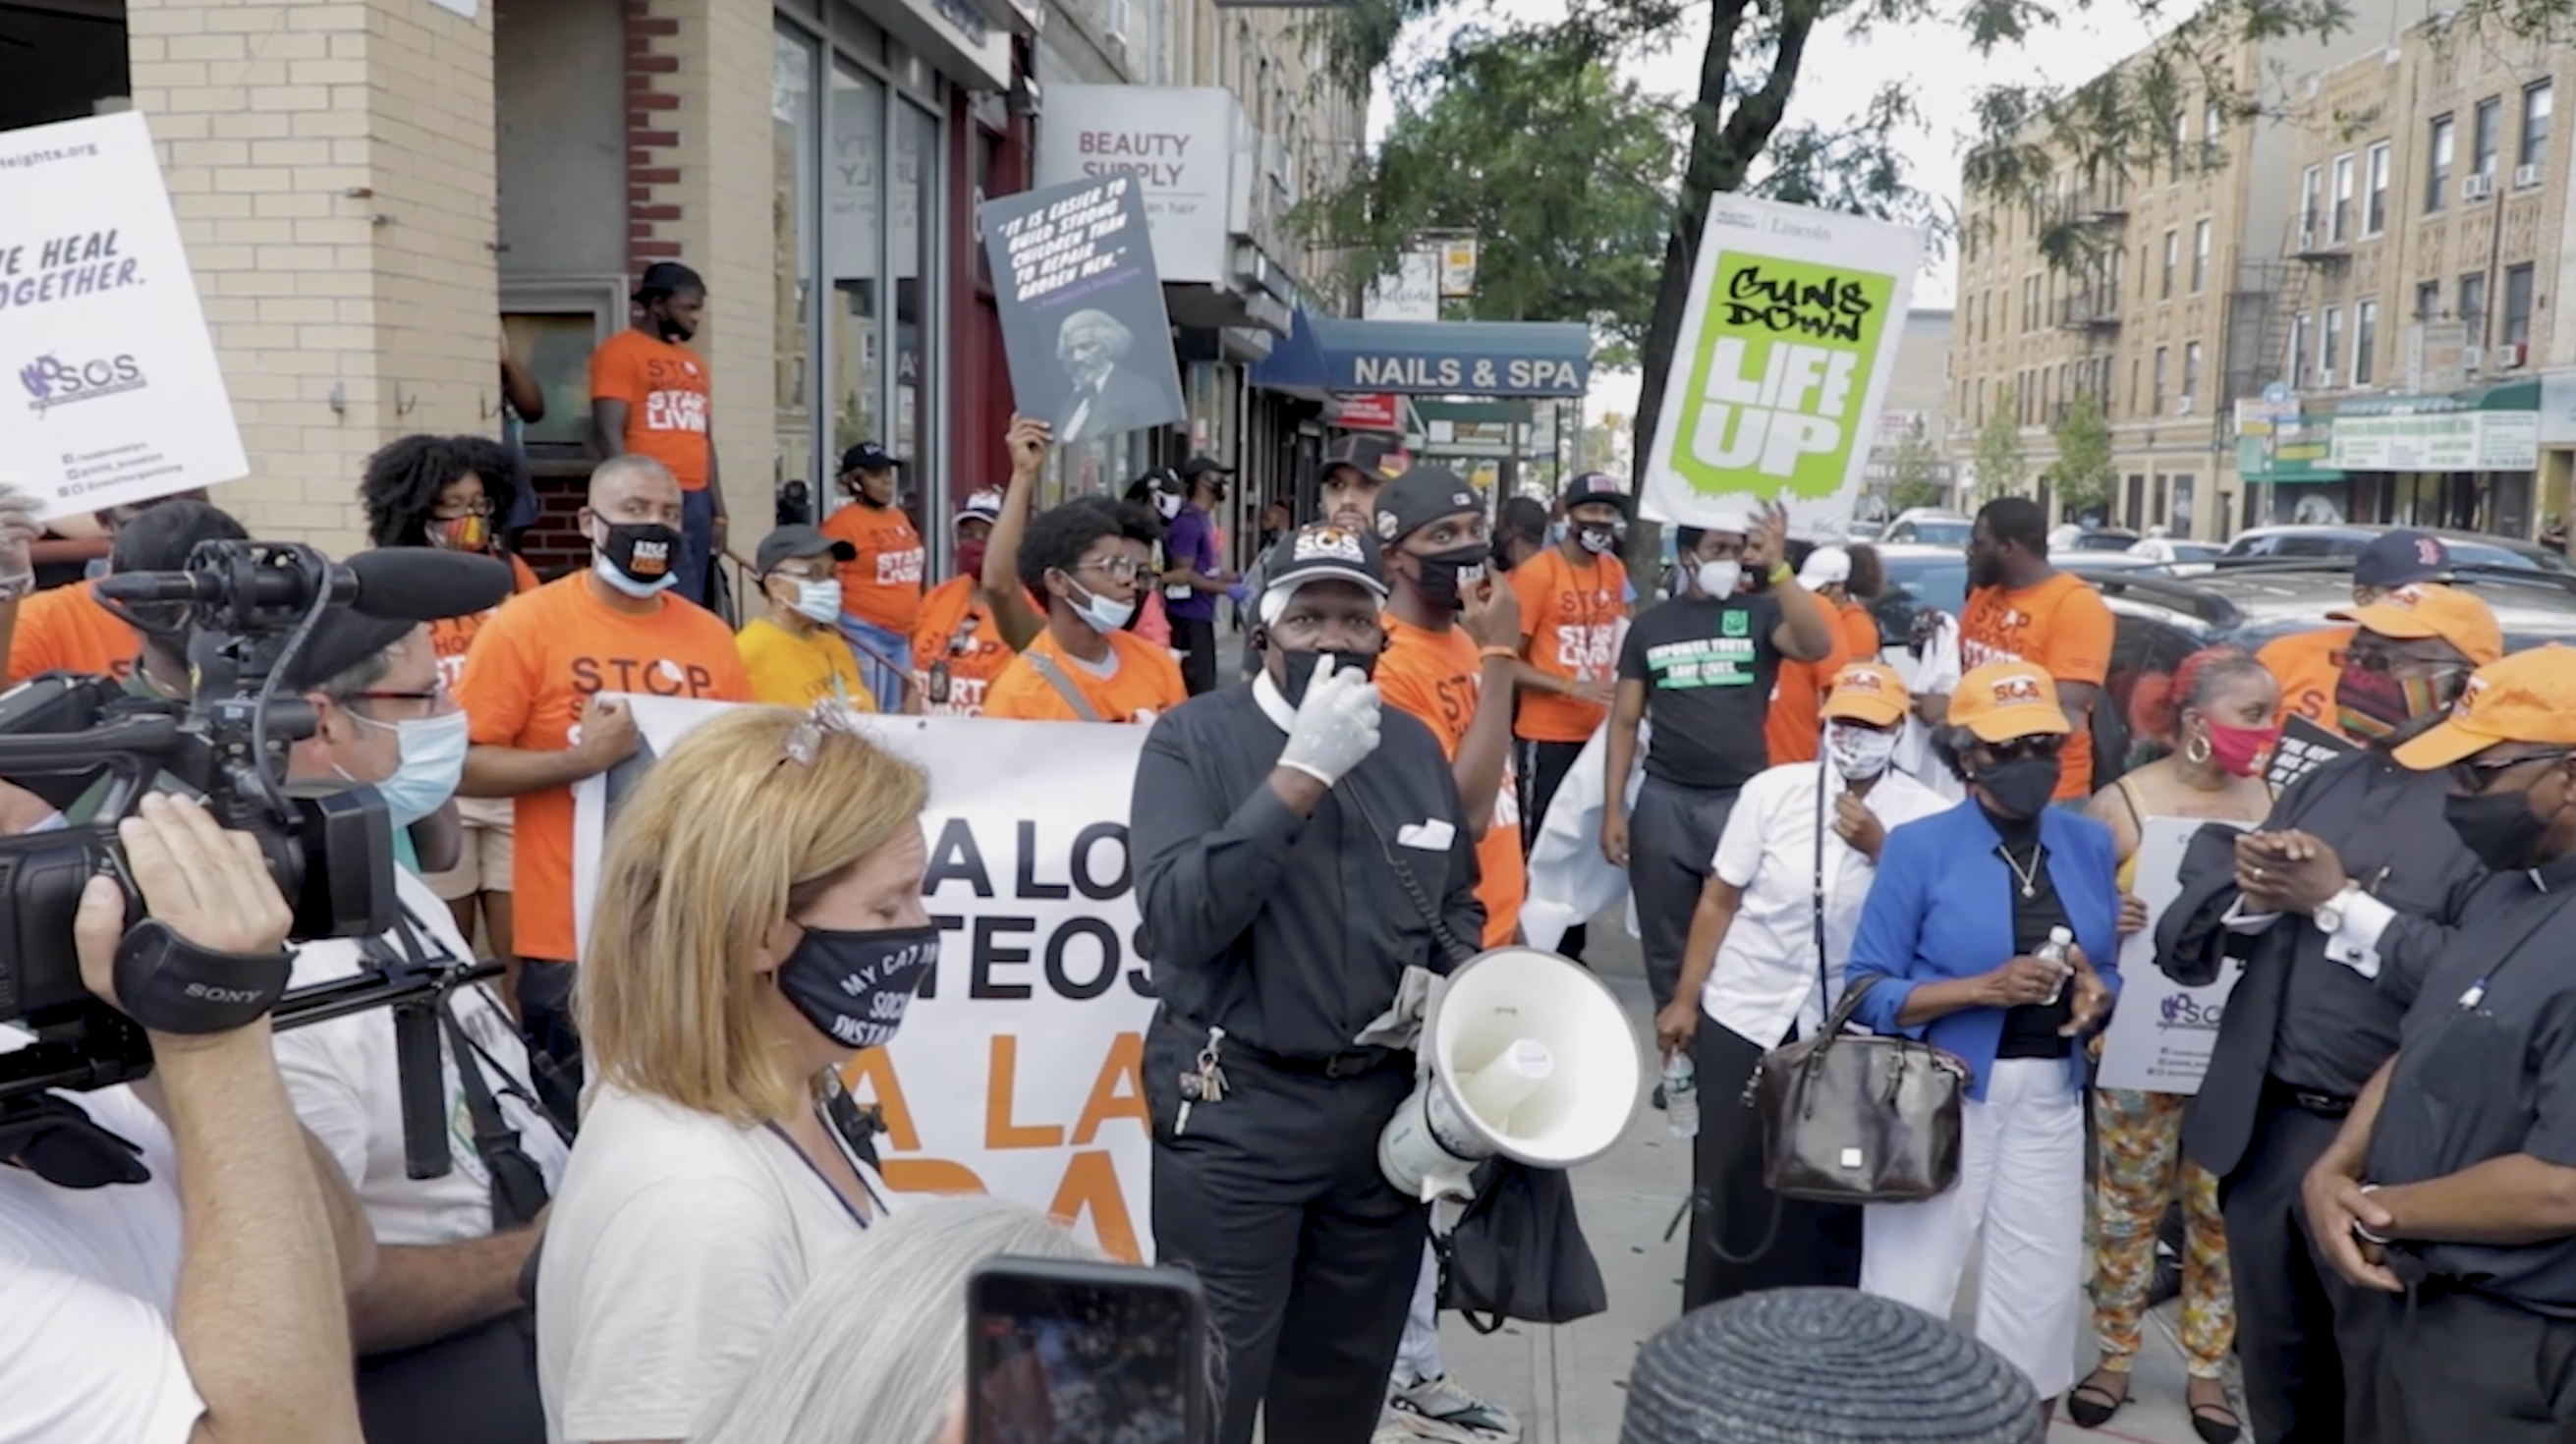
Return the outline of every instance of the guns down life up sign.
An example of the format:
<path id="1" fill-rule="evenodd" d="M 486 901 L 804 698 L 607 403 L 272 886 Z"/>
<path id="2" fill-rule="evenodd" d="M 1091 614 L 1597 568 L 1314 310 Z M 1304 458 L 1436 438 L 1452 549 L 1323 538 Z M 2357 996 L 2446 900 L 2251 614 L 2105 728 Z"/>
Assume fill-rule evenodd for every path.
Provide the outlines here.
<path id="1" fill-rule="evenodd" d="M 1700 243 L 1688 306 L 1647 464 L 1641 508 L 1647 518 L 1683 525 L 1704 524 L 1722 512 L 1745 512 L 1776 498 L 1788 507 L 1794 535 L 1839 538 L 1864 480 L 1868 449 L 1892 374 L 1922 243 L 1917 231 L 1850 215 L 1726 196 L 1714 198 Z"/>

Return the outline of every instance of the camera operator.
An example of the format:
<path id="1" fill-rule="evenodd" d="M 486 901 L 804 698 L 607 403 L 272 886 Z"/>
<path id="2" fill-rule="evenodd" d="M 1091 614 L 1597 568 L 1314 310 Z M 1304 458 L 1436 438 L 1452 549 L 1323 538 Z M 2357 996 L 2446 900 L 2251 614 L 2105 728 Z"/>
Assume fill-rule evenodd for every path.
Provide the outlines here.
<path id="1" fill-rule="evenodd" d="M 451 1169 L 441 1177 L 415 1180 L 408 1175 L 394 1016 L 383 1008 L 280 1033 L 277 1056 L 298 1112 L 335 1161 L 367 1211 L 381 1247 L 375 1278 L 350 1299 L 362 1411 L 370 1444 L 469 1439 L 479 1444 L 544 1444 L 544 1420 L 537 1386 L 533 1321 L 518 1287 L 569 1154 L 566 1136 L 539 1108 L 523 1042 L 491 988 L 479 984 L 449 993 L 440 1008 L 441 1117 L 449 1123 Z M 344 780 L 376 786 L 398 828 L 443 807 L 459 783 L 468 744 L 466 716 L 443 687 L 431 628 L 333 606 L 287 668 L 283 683 L 315 707 L 319 730 L 293 746 L 286 764 L 290 782 Z M 404 929 L 369 943 L 323 939 L 298 947 L 292 983 L 299 988 L 354 977 L 373 960 L 469 960 L 473 955 L 448 910 L 419 875 L 398 866 L 396 888 Z"/>
<path id="2" fill-rule="evenodd" d="M 0 1440 L 71 1444 L 338 1444 L 358 1440 L 344 1281 L 362 1280 L 374 1264 L 367 1228 L 298 1126 L 271 1055 L 271 1027 L 265 1015 L 225 1032 L 150 1034 L 156 1074 L 138 1087 L 48 1096 L 43 1129 L 21 1126 L 0 1137 Z M 118 829 L 147 913 L 195 949 L 226 955 L 275 954 L 287 933 L 291 914 L 247 834 L 227 834 L 194 802 L 153 795 Z M 82 894 L 75 932 L 83 979 L 112 1002 L 125 905 L 117 885 L 101 875 Z"/>
<path id="3" fill-rule="evenodd" d="M 205 501 L 180 499 L 134 515 L 117 529 L 109 561 L 109 574 L 183 570 L 196 546 L 203 542 L 248 540 L 248 533 L 236 518 Z M 150 603 L 134 605 L 108 604 L 108 609 L 132 626 L 142 640 L 139 661 L 122 680 L 133 695 L 160 700 L 185 700 L 189 693 L 186 607 L 175 603 Z"/>

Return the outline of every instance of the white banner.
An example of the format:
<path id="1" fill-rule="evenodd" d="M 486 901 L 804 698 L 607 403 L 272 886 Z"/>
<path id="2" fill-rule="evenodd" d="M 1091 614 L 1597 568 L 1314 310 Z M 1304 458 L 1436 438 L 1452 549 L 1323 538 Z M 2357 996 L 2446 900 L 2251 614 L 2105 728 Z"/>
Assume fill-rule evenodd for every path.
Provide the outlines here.
<path id="1" fill-rule="evenodd" d="M 2099 1087 L 2195 1095 L 2209 1060 L 2227 999 L 2243 969 L 2230 961 L 2216 982 L 2192 989 L 2170 981 L 2155 964 L 2155 927 L 2179 893 L 2178 873 L 2190 840 L 2210 819 L 2155 817 L 2144 822 L 2132 889 L 2149 911 L 2149 926 L 2123 941 L 2119 961 L 2123 991 L 2105 1035 L 2096 1082 Z"/>
<path id="2" fill-rule="evenodd" d="M 888 1185 L 906 1193 L 990 1193 L 1049 1211 L 1116 1258 L 1150 1260 L 1149 1128 L 1141 1081 L 1141 1037 L 1155 1010 L 1139 949 L 1126 821 L 1144 727 L 874 716 L 860 719 L 880 742 L 926 768 L 932 784 L 922 823 L 930 854 L 924 902 L 944 933 L 942 957 L 889 1048 L 862 1055 L 847 1073 L 859 1101 L 881 1105 L 888 1131 L 878 1142 Z M 629 695 L 647 758 L 576 786 L 576 928 L 586 942 L 612 795 L 624 795 L 653 757 L 732 705 Z"/>
<path id="3" fill-rule="evenodd" d="M 13 480 L 42 498 L 39 520 L 79 514 L 240 478 L 249 469 L 145 119 L 127 112 L 0 133 L 0 364 L 15 381 L 0 402 L 0 450 Z"/>
<path id="4" fill-rule="evenodd" d="M 1787 506 L 1795 536 L 1840 540 L 1866 482 L 1868 455 L 1900 348 L 1923 237 L 1916 230 L 1847 214 L 1722 195 L 1712 198 L 1694 269 L 1690 296 L 1647 456 L 1640 514 L 1667 523 L 1702 525 L 1721 512 L 1745 513 L 1776 499 Z"/>

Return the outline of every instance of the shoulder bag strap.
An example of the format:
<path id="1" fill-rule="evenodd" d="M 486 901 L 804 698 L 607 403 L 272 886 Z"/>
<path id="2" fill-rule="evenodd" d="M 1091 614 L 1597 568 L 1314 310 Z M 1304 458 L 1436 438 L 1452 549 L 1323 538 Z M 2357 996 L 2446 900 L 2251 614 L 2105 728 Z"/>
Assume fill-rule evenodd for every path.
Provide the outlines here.
<path id="1" fill-rule="evenodd" d="M 520 1133 L 508 1125 L 482 1072 L 477 1049 L 454 1015 L 452 990 L 442 992 L 432 1005 L 449 1043 L 472 1130 L 472 1142 L 488 1176 L 495 1233 L 531 1223 L 550 1198 L 541 1171 L 520 1146 Z M 395 932 L 408 961 L 418 966 L 426 961 L 407 908 Z M 382 939 L 369 939 L 369 944 L 382 951 Z"/>
<path id="2" fill-rule="evenodd" d="M 1811 901 L 1813 936 L 1817 955 L 1818 999 L 1820 1011 L 1830 1014 L 1834 1008 L 1834 1001 L 1828 978 L 1826 953 L 1825 878 L 1826 794 L 1830 779 L 1830 758 L 1820 750 L 1815 818 L 1814 856 Z"/>
<path id="3" fill-rule="evenodd" d="M 1058 665 L 1044 653 L 1032 649 L 1022 654 L 1039 674 L 1073 710 L 1077 720 L 1095 723 L 1105 721 L 1097 710 Z"/>

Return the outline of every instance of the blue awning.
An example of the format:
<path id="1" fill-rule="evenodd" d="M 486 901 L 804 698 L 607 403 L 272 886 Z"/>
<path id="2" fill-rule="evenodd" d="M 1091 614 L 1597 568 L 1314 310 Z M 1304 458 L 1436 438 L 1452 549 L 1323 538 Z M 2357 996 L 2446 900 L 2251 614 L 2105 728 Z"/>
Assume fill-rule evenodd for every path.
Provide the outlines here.
<path id="1" fill-rule="evenodd" d="M 1497 397 L 1581 397 L 1588 389 L 1591 336 L 1580 323 L 1371 321 L 1317 316 L 1300 307 L 1288 338 L 1252 369 L 1249 380 L 1258 387 L 1313 395 L 1371 393 Z"/>

